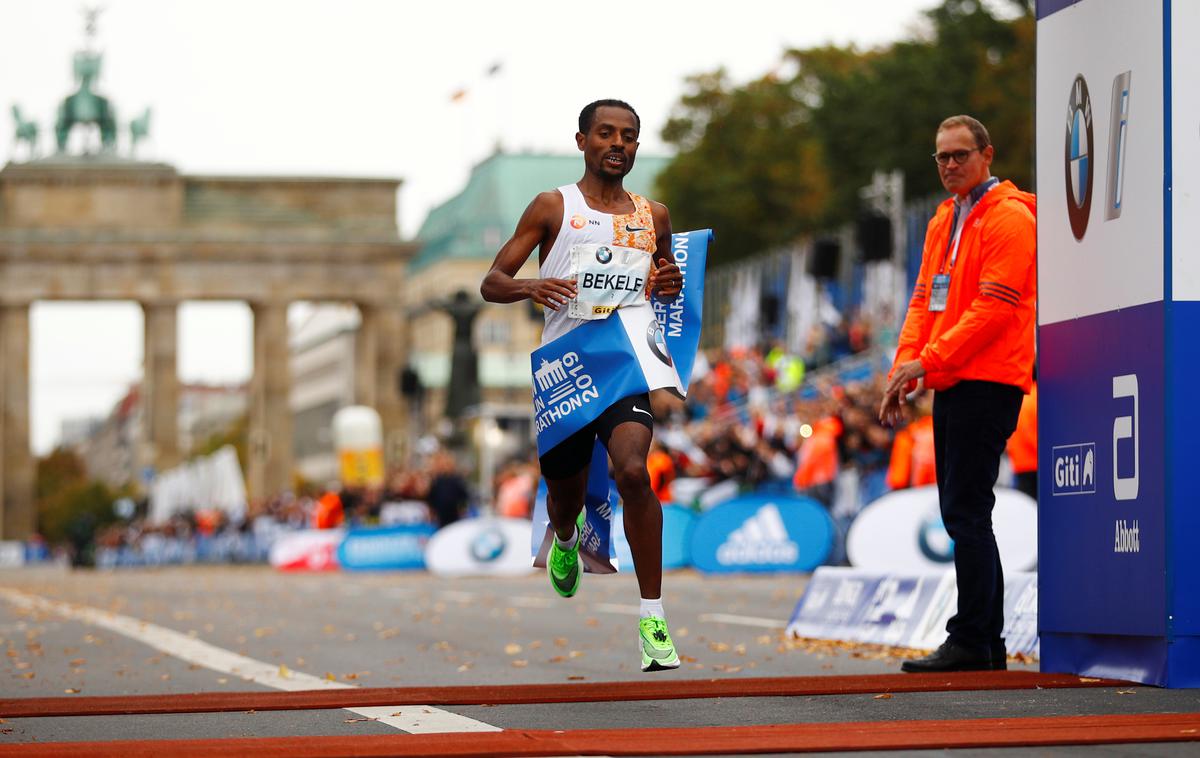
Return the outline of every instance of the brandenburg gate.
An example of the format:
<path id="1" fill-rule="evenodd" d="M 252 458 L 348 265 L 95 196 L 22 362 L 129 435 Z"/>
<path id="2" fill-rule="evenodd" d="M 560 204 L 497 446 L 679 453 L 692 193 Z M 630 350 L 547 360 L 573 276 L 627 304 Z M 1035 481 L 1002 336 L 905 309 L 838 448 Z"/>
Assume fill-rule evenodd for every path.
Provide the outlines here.
<path id="1" fill-rule="evenodd" d="M 0 539 L 23 539 L 35 529 L 35 464 L 29 447 L 30 304 L 40 300 L 133 300 L 144 312 L 143 463 L 162 471 L 182 461 L 178 444 L 177 307 L 186 300 L 242 300 L 252 308 L 254 361 L 249 398 L 248 490 L 251 498 L 290 489 L 293 462 L 287 312 L 292 301 L 336 301 L 356 304 L 362 314 L 355 350 L 355 402 L 375 407 L 394 443 L 405 419 L 397 382 L 407 345 L 401 296 L 404 270 L 414 248 L 400 240 L 396 220 L 398 179 L 185 176 L 168 165 L 117 157 L 104 130 L 104 147 L 91 154 L 69 155 L 60 136 L 60 152 L 39 160 L 31 140 L 29 159 L 0 169 Z M 68 100 L 60 110 L 58 132 L 62 136 L 64 112 L 69 116 Z M 76 55 L 76 79 L 80 80 L 80 60 L 87 52 Z M 98 73 L 99 55 L 94 55 L 92 74 Z"/>

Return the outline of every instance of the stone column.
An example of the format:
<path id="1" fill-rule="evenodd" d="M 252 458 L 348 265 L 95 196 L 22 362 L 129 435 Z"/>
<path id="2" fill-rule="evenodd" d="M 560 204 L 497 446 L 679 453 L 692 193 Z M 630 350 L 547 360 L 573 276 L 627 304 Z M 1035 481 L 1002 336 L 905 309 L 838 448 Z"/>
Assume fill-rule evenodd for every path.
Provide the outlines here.
<path id="1" fill-rule="evenodd" d="M 400 374 L 407 361 L 407 349 L 406 332 L 403 312 L 398 308 L 380 308 L 377 318 L 377 357 L 374 377 L 377 409 L 380 414 L 384 435 L 385 460 L 388 466 L 397 466 L 403 463 L 411 449 L 412 443 L 408 429 L 407 406 L 400 394 Z"/>
<path id="2" fill-rule="evenodd" d="M 0 540 L 25 539 L 36 529 L 36 514 L 34 498 L 35 464 L 30 449 L 29 404 L 29 305 L 0 305 L 0 432 Z"/>
<path id="3" fill-rule="evenodd" d="M 254 365 L 251 379 L 248 452 L 248 493 L 251 498 L 268 497 L 291 489 L 293 461 L 292 416 L 290 405 L 290 356 L 288 336 L 286 303 L 269 302 L 252 304 L 254 319 Z"/>
<path id="4" fill-rule="evenodd" d="M 357 305 L 360 315 L 360 324 L 355 337 L 354 350 L 354 403 L 371 407 L 378 410 L 377 374 L 380 327 L 380 310 L 375 306 L 361 303 Z"/>
<path id="5" fill-rule="evenodd" d="M 142 402 L 144 422 L 143 451 L 139 457 L 142 466 L 151 466 L 160 473 L 179 464 L 180 460 L 178 425 L 180 388 L 177 371 L 177 303 L 142 303 L 144 318 L 144 358 L 142 392 Z"/>

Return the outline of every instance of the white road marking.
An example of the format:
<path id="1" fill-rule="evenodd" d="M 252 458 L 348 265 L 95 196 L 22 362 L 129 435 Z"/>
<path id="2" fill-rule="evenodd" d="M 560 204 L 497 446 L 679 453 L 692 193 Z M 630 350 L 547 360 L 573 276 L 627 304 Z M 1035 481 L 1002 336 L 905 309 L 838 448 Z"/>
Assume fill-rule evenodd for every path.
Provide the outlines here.
<path id="1" fill-rule="evenodd" d="M 777 629 L 784 629 L 786 624 L 774 619 L 717 613 L 718 614 L 702 614 L 698 617 L 701 622 L 711 622 Z"/>
<path id="2" fill-rule="evenodd" d="M 19 607 L 45 611 L 107 629 L 147 645 L 181 660 L 273 688 L 286 691 L 352 689 L 356 686 L 303 673 L 240 655 L 179 632 L 134 618 L 86 606 L 56 601 L 8 588 L 0 587 L 0 596 Z M 379 723 L 412 733 L 463 732 L 482 732 L 503 731 L 498 727 L 427 705 L 399 705 L 345 709 L 362 716 L 377 719 Z"/>

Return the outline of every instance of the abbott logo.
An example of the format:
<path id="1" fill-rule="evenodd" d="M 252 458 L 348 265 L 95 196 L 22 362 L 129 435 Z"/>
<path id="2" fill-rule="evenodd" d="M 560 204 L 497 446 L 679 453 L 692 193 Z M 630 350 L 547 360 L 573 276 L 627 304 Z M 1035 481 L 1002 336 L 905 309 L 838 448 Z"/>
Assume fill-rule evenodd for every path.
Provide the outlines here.
<path id="1" fill-rule="evenodd" d="M 768 502 L 738 528 L 729 534 L 724 543 L 718 548 L 716 556 L 719 563 L 724 565 L 743 564 L 788 564 L 796 562 L 799 556 L 798 545 L 790 539 L 777 506 Z"/>
<path id="2" fill-rule="evenodd" d="M 1114 400 L 1127 397 L 1132 398 L 1132 414 L 1119 416 L 1114 419 L 1112 443 L 1112 470 L 1114 494 L 1115 500 L 1133 500 L 1137 498 L 1139 487 L 1139 466 L 1140 460 L 1138 426 L 1138 382 L 1136 374 L 1112 377 L 1112 396 Z M 1132 440 L 1133 464 L 1132 475 L 1128 477 L 1121 477 L 1118 472 L 1118 442 L 1124 439 Z"/>
<path id="3" fill-rule="evenodd" d="M 1072 445 L 1056 446 L 1052 448 L 1053 470 L 1053 479 L 1052 496 L 1067 495 L 1094 494 L 1096 490 L 1095 483 L 1095 443 L 1081 443 Z"/>

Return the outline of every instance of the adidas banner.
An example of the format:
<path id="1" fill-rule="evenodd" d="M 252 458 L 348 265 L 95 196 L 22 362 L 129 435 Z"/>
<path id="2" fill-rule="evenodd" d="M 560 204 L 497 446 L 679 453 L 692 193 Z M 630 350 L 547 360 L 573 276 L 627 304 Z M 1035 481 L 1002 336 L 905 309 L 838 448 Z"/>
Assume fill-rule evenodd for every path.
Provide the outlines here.
<path id="1" fill-rule="evenodd" d="M 531 356 L 534 399 L 534 417 L 539 457 L 591 422 L 618 399 L 664 387 L 682 395 L 686 392 L 699 344 L 707 250 L 713 235 L 710 229 L 672 235 L 672 252 L 684 278 L 681 292 L 671 301 L 653 301 L 619 309 L 605 320 L 590 321 L 536 350 Z M 607 474 L 607 454 L 600 442 L 596 442 L 585 501 L 585 538 L 581 552 L 588 571 L 614 572 L 611 538 L 612 507 L 616 501 L 615 485 Z M 537 498 L 533 520 L 533 544 L 536 566 L 543 566 L 551 537 L 544 500 Z"/>

